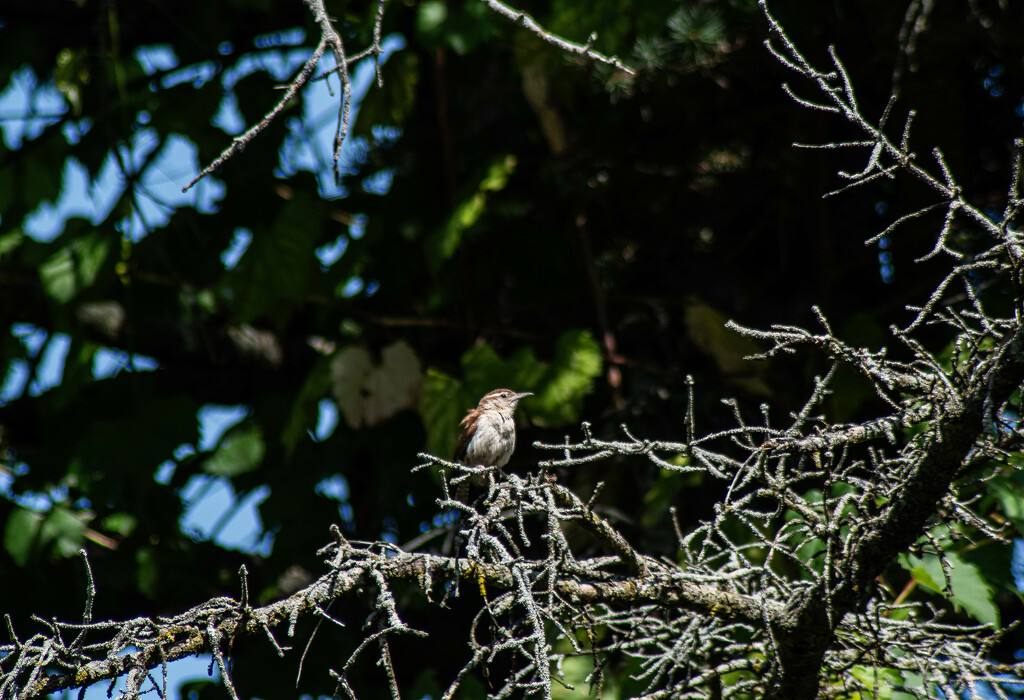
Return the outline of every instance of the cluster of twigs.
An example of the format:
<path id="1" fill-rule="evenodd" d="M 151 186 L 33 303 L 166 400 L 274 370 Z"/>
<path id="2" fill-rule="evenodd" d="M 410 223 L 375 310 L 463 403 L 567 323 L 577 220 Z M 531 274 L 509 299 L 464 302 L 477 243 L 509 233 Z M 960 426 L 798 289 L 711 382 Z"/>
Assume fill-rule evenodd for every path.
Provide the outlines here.
<path id="1" fill-rule="evenodd" d="M 594 663 L 588 681 L 599 693 L 609 664 L 626 658 L 649 698 L 741 697 L 778 690 L 785 681 L 786 647 L 793 635 L 828 636 L 819 673 L 846 693 L 872 692 L 872 677 L 850 672 L 859 667 L 918 680 L 903 691 L 924 698 L 937 686 L 950 697 L 1016 667 L 997 667 L 984 657 L 998 637 L 979 627 L 943 624 L 936 610 L 889 601 L 875 585 L 863 592 L 864 603 L 841 609 L 839 578 L 849 574 L 857 542 L 883 520 L 888 506 L 876 504 L 902 489 L 908 460 L 866 447 L 873 460 L 851 459 L 854 441 L 843 427 L 817 437 L 837 441 L 833 448 L 809 453 L 794 435 L 827 392 L 827 377 L 788 429 L 743 423 L 736 408 L 737 428 L 676 443 L 627 438 L 621 441 L 598 440 L 585 424 L 580 442 L 537 446 L 560 453 L 527 479 L 423 456 L 459 477 L 487 478 L 488 489 L 469 504 L 444 496 L 438 506 L 460 512 L 459 553 L 449 556 L 404 551 L 387 543 L 352 544 L 334 527 L 335 541 L 323 550 L 329 571 L 313 584 L 286 599 L 258 609 L 249 606 L 243 569 L 241 600 L 218 598 L 175 617 L 109 622 L 91 621 L 92 586 L 81 623 L 37 620 L 45 630 L 21 641 L 10 628 L 12 643 L 0 646 L 0 697 L 29 697 L 122 676 L 127 678 L 126 698 L 151 689 L 166 698 L 166 663 L 183 656 L 211 653 L 230 696 L 237 697 L 225 660 L 225 647 L 238 634 L 263 634 L 282 657 L 290 647 L 279 645 L 274 629 L 283 626 L 293 638 L 298 620 L 310 616 L 337 625 L 328 611 L 332 602 L 360 590 L 375 591 L 364 639 L 334 672 L 337 696 L 359 697 L 347 674 L 357 659 L 375 649 L 393 697 L 400 697 L 389 641 L 397 635 L 424 635 L 403 622 L 392 587 L 399 582 L 415 582 L 427 598 L 440 604 L 463 583 L 481 589 L 480 607 L 472 627 L 465 664 L 442 697 L 452 698 L 467 674 L 503 659 L 512 664 L 491 695 L 500 699 L 525 694 L 549 698 L 567 657 L 586 656 Z M 729 482 L 728 495 L 717 507 L 715 519 L 686 534 L 677 529 L 678 559 L 657 558 L 640 553 L 593 508 L 599 487 L 586 502 L 551 478 L 550 470 L 586 468 L 611 457 L 645 458 L 666 469 L 701 472 Z M 567 525 L 581 526 L 610 555 L 578 559 L 564 534 Z M 825 592 L 826 629 L 803 629 L 799 614 L 814 589 Z M 948 522 L 959 517 L 981 526 L 951 493 L 943 503 Z M 544 553 L 530 555 L 537 540 Z M 151 671 L 162 667 L 163 682 Z"/>
<path id="2" fill-rule="evenodd" d="M 367 49 L 352 55 L 346 55 L 344 40 L 335 28 L 322 0 L 304 0 L 321 32 L 319 42 L 296 76 L 284 89 L 283 94 L 273 107 L 260 121 L 232 140 L 231 144 L 214 160 L 191 180 L 181 191 L 186 192 L 198 182 L 219 168 L 231 158 L 244 150 L 250 142 L 264 130 L 295 98 L 303 87 L 311 80 L 324 80 L 329 90 L 331 89 L 330 77 L 337 72 L 342 92 L 340 99 L 333 158 L 335 178 L 340 178 L 339 163 L 343 144 L 349 129 L 351 110 L 351 82 L 349 74 L 349 67 L 368 57 L 374 58 L 378 88 L 383 85 L 380 63 L 382 30 L 386 0 L 378 0 L 372 43 Z M 313 78 L 314 69 L 329 49 L 336 65 Z"/>
<path id="3" fill-rule="evenodd" d="M 310 81 L 324 81 L 333 96 L 330 77 L 337 74 L 341 89 L 333 150 L 333 171 L 336 180 L 340 178 L 339 166 L 343 145 L 349 131 L 352 106 L 352 88 L 349 68 L 363 59 L 373 57 L 375 67 L 377 88 L 384 87 L 380 59 L 383 52 L 381 41 L 387 0 L 377 0 L 377 9 L 373 26 L 373 40 L 368 48 L 350 55 L 346 53 L 344 37 L 338 31 L 322 0 L 304 0 L 320 31 L 320 38 L 314 50 L 290 83 L 284 87 L 282 96 L 260 121 L 235 138 L 216 158 L 183 187 L 182 191 L 186 192 L 202 179 L 214 172 L 230 159 L 244 150 L 252 140 L 268 127 Z M 534 34 L 547 43 L 587 61 L 606 65 L 624 74 L 633 75 L 635 71 L 615 56 L 606 56 L 592 47 L 598 36 L 592 32 L 585 44 L 573 42 L 547 31 L 528 14 L 517 10 L 498 0 L 481 0 L 489 9 Z M 333 57 L 334 66 L 313 77 L 316 66 L 329 50 Z"/>

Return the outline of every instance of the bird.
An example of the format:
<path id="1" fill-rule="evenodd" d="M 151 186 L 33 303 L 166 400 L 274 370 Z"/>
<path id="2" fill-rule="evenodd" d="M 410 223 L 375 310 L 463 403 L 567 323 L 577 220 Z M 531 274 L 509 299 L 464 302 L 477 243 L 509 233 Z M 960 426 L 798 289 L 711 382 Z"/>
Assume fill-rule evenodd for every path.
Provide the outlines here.
<path id="1" fill-rule="evenodd" d="M 517 392 L 507 389 L 495 389 L 482 397 L 476 408 L 470 409 L 459 425 L 462 429 L 454 454 L 455 461 L 468 466 L 488 466 L 500 469 L 506 465 L 515 449 L 516 433 L 514 415 L 518 402 L 526 396 L 533 396 L 532 392 Z M 469 489 L 469 479 L 460 483 L 455 496 L 464 502 Z"/>

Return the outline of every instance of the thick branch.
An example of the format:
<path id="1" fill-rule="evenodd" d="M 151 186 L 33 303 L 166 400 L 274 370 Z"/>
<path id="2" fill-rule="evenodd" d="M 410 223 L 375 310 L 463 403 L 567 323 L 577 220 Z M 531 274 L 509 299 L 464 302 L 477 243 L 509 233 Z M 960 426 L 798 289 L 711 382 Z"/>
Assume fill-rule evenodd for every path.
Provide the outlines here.
<path id="1" fill-rule="evenodd" d="M 780 437 L 768 439 L 761 448 L 774 454 L 789 453 L 805 453 L 824 452 L 837 449 L 847 445 L 861 443 L 882 437 L 888 438 L 890 442 L 895 442 L 895 431 L 902 428 L 909 428 L 915 424 L 928 419 L 932 412 L 932 406 L 928 403 L 897 414 L 858 424 L 834 427 L 819 434 L 798 438 Z"/>
<path id="2" fill-rule="evenodd" d="M 293 596 L 260 608 L 250 609 L 228 598 L 218 598 L 171 619 L 138 619 L 116 624 L 99 622 L 92 629 L 123 634 L 126 629 L 138 651 L 86 663 L 71 672 L 42 676 L 21 690 L 20 698 L 33 698 L 122 676 L 134 669 L 153 669 L 176 659 L 214 652 L 209 630 L 214 630 L 217 639 L 229 640 L 240 635 L 263 635 L 286 622 L 290 627 L 289 634 L 293 633 L 295 620 L 317 615 L 333 601 L 374 582 L 375 571 L 389 581 L 415 582 L 429 593 L 433 587 L 461 580 L 471 581 L 471 588 L 508 590 L 517 585 L 510 567 L 435 555 L 402 553 L 387 557 L 363 551 L 350 550 L 351 559 Z M 575 604 L 625 606 L 650 604 L 693 611 L 724 619 L 737 619 L 753 623 L 782 614 L 781 604 L 685 581 L 680 570 L 677 575 L 663 574 L 603 581 L 558 580 L 555 590 Z"/>
<path id="3" fill-rule="evenodd" d="M 579 511 L 579 519 L 574 522 L 581 522 L 583 527 L 602 543 L 616 553 L 626 566 L 630 574 L 643 578 L 648 574 L 649 570 L 643 556 L 637 553 L 627 540 L 605 520 L 597 515 L 570 490 L 552 483 L 552 493 L 559 506 L 572 508 Z"/>
<path id="4" fill-rule="evenodd" d="M 865 530 L 860 540 L 854 543 L 847 559 L 839 565 L 840 577 L 835 589 L 830 592 L 825 578 L 793 602 L 790 615 L 783 616 L 775 633 L 779 643 L 783 677 L 775 696 L 794 700 L 816 698 L 822 661 L 834 638 L 834 629 L 846 614 L 857 610 L 871 589 L 873 582 L 898 555 L 912 545 L 923 533 L 979 436 L 984 433 L 984 418 L 987 405 L 1001 407 L 1024 380 L 1024 329 L 1019 328 L 999 353 L 989 371 L 976 377 L 959 402 L 952 398 L 948 399 L 933 427 L 933 434 L 937 436 L 918 460 L 910 478 L 883 515 L 880 526 Z"/>

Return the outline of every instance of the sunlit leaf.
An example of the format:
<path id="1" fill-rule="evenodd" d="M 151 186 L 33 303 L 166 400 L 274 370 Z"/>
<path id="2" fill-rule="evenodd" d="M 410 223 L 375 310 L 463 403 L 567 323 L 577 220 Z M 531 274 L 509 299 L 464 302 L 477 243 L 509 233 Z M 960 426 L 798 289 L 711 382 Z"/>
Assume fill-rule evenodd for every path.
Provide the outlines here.
<path id="1" fill-rule="evenodd" d="M 28 563 L 39 529 L 42 518 L 42 514 L 19 507 L 12 510 L 8 518 L 4 531 L 4 548 L 15 562 L 20 566 L 24 566 Z"/>
<path id="2" fill-rule="evenodd" d="M 22 242 L 25 235 L 21 232 L 16 230 L 0 235 L 0 262 L 7 255 L 16 249 Z M 2 200 L 0 200 L 0 207 L 2 207 Z"/>
<path id="3" fill-rule="evenodd" d="M 330 361 L 330 377 L 332 392 L 349 427 L 375 426 L 404 409 L 415 407 L 418 402 L 422 373 L 420 362 L 411 346 L 403 340 L 399 340 L 382 349 L 379 363 L 375 363 L 366 349 L 358 346 L 350 346 L 340 351 Z"/>
<path id="4" fill-rule="evenodd" d="M 770 390 L 763 377 L 770 365 L 765 361 L 756 362 L 746 358 L 761 352 L 760 348 L 753 340 L 726 327 L 728 318 L 718 310 L 694 296 L 686 303 L 685 320 L 689 338 L 700 351 L 713 359 L 720 372 L 733 383 L 756 395 L 769 396 Z"/>
<path id="5" fill-rule="evenodd" d="M 911 568 L 909 574 L 916 582 L 934 592 L 940 592 L 944 589 L 944 585 L 937 582 L 931 575 L 925 567 L 919 566 Z"/>
<path id="6" fill-rule="evenodd" d="M 518 413 L 541 425 L 558 425 L 577 420 L 583 399 L 592 389 L 594 378 L 600 374 L 602 363 L 599 346 L 588 331 L 567 331 L 559 338 L 552 361 L 548 363 L 539 362 L 530 348 L 523 348 L 504 361 L 489 345 L 482 343 L 471 348 L 462 356 L 463 375 L 461 381 L 434 369 L 428 370 L 421 397 L 420 409 L 428 435 L 428 450 L 439 456 L 449 457 L 458 435 L 458 424 L 468 409 L 474 406 L 484 394 L 496 388 L 507 388 L 517 391 L 531 391 L 535 394 L 519 404 Z"/>
<path id="7" fill-rule="evenodd" d="M 850 671 L 853 676 L 867 687 L 876 692 L 874 697 L 880 700 L 891 700 L 893 687 L 902 684 L 902 675 L 894 669 L 882 667 L 857 665 L 852 667 Z"/>
<path id="8" fill-rule="evenodd" d="M 576 330 L 563 333 L 556 345 L 554 357 L 541 379 L 541 385 L 529 408 L 531 416 L 538 424 L 545 425 L 563 424 L 577 420 L 583 399 L 592 390 L 594 379 L 600 375 L 603 365 L 600 346 L 589 331 Z"/>
<path id="9" fill-rule="evenodd" d="M 511 174 L 515 169 L 517 161 L 515 155 L 506 155 L 494 161 L 478 184 L 476 190 L 472 192 L 456 206 L 448 221 L 437 231 L 430 235 L 427 242 L 426 261 L 431 270 L 436 273 L 441 267 L 457 250 L 466 232 L 477 223 L 486 208 L 488 193 L 504 189 Z"/>
<path id="10" fill-rule="evenodd" d="M 947 552 L 945 557 L 949 565 L 949 597 L 955 604 L 964 609 L 978 621 L 999 626 L 999 611 L 994 601 L 994 592 L 981 575 L 976 565 L 966 561 L 954 552 Z M 938 557 L 934 555 L 919 557 L 912 555 L 902 555 L 899 559 L 902 566 L 909 571 L 914 579 L 931 590 L 940 592 L 945 590 L 945 577 Z"/>
<path id="11" fill-rule="evenodd" d="M 114 238 L 108 233 L 93 231 L 77 238 L 53 254 L 40 268 L 39 272 L 43 287 L 49 297 L 58 303 L 67 303 L 82 291 L 94 284 L 102 268 L 110 255 Z"/>
<path id="12" fill-rule="evenodd" d="M 458 380 L 434 369 L 428 369 L 425 374 L 420 397 L 420 412 L 426 431 L 427 439 L 426 450 L 430 453 L 449 460 L 452 456 L 458 437 L 456 427 L 468 408 Z"/>
<path id="13" fill-rule="evenodd" d="M 227 430 L 209 459 L 205 462 L 205 471 L 211 474 L 229 477 L 253 471 L 261 465 L 266 449 L 261 427 L 254 421 L 247 419 Z"/>
<path id="14" fill-rule="evenodd" d="M 8 517 L 4 534 L 4 547 L 16 563 L 24 567 L 33 556 L 49 551 L 53 556 L 68 557 L 76 554 L 82 546 L 85 524 L 80 516 L 59 505 L 54 505 L 47 511 L 42 513 L 19 507 L 15 508 Z"/>
<path id="15" fill-rule="evenodd" d="M 130 513 L 124 512 L 117 512 L 103 518 L 101 525 L 104 530 L 115 533 L 125 538 L 134 531 L 138 523 L 138 519 Z"/>

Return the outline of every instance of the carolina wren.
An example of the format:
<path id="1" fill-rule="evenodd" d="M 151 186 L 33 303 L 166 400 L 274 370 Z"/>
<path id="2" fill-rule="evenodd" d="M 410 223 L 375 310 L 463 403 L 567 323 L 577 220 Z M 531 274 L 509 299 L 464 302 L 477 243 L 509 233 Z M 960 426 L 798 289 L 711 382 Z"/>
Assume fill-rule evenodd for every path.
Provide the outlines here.
<path id="1" fill-rule="evenodd" d="M 476 408 L 470 410 L 461 422 L 462 431 L 455 450 L 455 461 L 471 466 L 491 466 L 501 468 L 507 464 L 515 448 L 516 433 L 514 415 L 518 401 L 524 397 L 531 396 L 531 392 L 517 393 L 507 389 L 497 389 L 490 392 L 483 397 Z M 464 481 L 458 490 L 462 501 L 468 494 L 468 481 Z"/>

